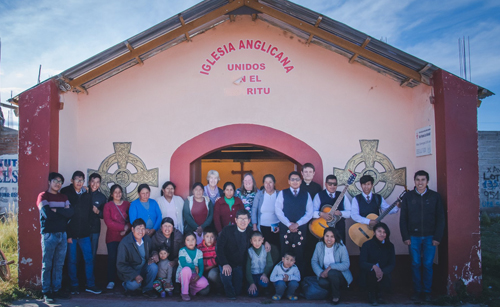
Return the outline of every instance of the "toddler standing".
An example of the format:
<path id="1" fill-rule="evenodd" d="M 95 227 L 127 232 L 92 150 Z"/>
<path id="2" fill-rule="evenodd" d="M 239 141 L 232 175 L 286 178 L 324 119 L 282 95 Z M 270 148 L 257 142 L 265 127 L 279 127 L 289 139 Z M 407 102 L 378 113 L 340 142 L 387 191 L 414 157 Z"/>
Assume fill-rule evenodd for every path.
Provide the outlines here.
<path id="1" fill-rule="evenodd" d="M 158 268 L 157 279 L 153 283 L 154 289 L 160 293 L 161 297 L 165 297 L 167 292 L 169 296 L 172 296 L 172 292 L 174 288 L 171 283 L 172 279 L 172 274 L 173 268 L 170 262 L 167 258 L 168 258 L 169 254 L 166 248 L 162 247 L 159 251 L 159 257 L 160 259 L 158 263 Z"/>
<path id="2" fill-rule="evenodd" d="M 263 245 L 264 241 L 264 237 L 260 231 L 254 231 L 251 236 L 250 242 L 252 246 L 248 250 L 248 254 L 246 268 L 246 277 L 249 284 L 250 285 L 248 289 L 249 296 L 255 297 L 259 295 L 259 288 L 263 289 L 268 287 L 269 281 L 268 277 L 273 267 L 273 263 L 271 253 L 266 251 Z"/>

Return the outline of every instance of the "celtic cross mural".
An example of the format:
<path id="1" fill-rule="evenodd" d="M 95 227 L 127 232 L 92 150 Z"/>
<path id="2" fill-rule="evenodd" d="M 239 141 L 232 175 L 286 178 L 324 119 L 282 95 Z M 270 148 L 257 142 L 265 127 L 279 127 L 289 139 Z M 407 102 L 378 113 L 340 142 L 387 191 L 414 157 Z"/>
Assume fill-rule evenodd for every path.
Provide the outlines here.
<path id="1" fill-rule="evenodd" d="M 384 187 L 379 191 L 375 191 L 375 186 L 373 190 L 381 195 L 386 199 L 393 191 L 396 185 L 405 186 L 406 184 L 406 167 L 396 169 L 390 159 L 385 155 L 379 152 L 378 149 L 379 140 L 360 140 L 361 152 L 354 155 L 347 163 L 344 169 L 334 168 L 334 175 L 337 176 L 339 185 L 345 185 L 350 175 L 349 170 L 356 172 L 357 176 L 356 181 L 359 182 L 359 178 L 363 175 L 371 175 L 374 179 L 374 186 L 381 182 L 385 183 Z M 351 184 L 348 189 L 349 194 L 353 197 L 361 193 L 358 187 L 354 184 Z M 360 171 L 355 171 L 360 164 L 364 163 L 364 168 Z M 383 171 L 377 169 L 377 168 L 375 163 L 379 163 Z"/>
<path id="2" fill-rule="evenodd" d="M 100 174 L 102 178 L 101 185 L 101 191 L 108 196 L 109 192 L 110 184 L 119 184 L 123 189 L 125 195 L 128 200 L 132 201 L 138 198 L 138 194 L 135 188 L 128 192 L 127 189 L 132 183 L 136 183 L 138 185 L 145 183 L 151 186 L 158 187 L 158 168 L 148 170 L 142 160 L 137 156 L 131 153 L 131 142 L 113 142 L 114 149 L 114 153 L 105 158 L 101 163 L 98 170 L 88 169 L 88 176 L 95 172 Z M 128 168 L 128 164 L 130 164 L 137 170 L 133 174 Z M 109 173 L 110 168 L 116 164 L 117 168 L 113 173 Z"/>

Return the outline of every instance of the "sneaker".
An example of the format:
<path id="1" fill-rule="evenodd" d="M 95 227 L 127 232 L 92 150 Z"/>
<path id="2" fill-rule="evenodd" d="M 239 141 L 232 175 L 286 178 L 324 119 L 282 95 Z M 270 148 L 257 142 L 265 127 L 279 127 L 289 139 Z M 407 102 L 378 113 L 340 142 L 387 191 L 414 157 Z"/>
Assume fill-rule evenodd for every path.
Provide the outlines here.
<path id="1" fill-rule="evenodd" d="M 290 296 L 288 296 L 288 299 L 291 301 L 297 301 L 298 299 L 298 297 L 294 295 Z"/>
<path id="2" fill-rule="evenodd" d="M 155 291 L 154 290 L 150 290 L 148 291 L 142 293 L 142 294 L 144 297 L 151 298 L 156 298 L 158 297 Z"/>
<path id="3" fill-rule="evenodd" d="M 113 282 L 109 282 L 106 288 L 106 289 L 110 290 L 114 289 L 115 283 Z"/>
<path id="4" fill-rule="evenodd" d="M 272 298 L 272 300 L 277 301 L 281 300 L 281 296 L 276 294 L 276 296 L 275 294 Z"/>
<path id="5" fill-rule="evenodd" d="M 415 301 L 419 301 L 420 299 L 420 297 L 421 293 L 419 292 L 414 292 L 410 298 L 410 300 Z"/>
<path id="6" fill-rule="evenodd" d="M 182 300 L 186 301 L 190 301 L 191 299 L 189 295 L 190 294 L 183 294 L 181 295 L 182 299 Z"/>
<path id="7" fill-rule="evenodd" d="M 160 297 L 163 298 L 167 297 L 166 296 L 166 292 L 164 291 L 163 291 L 160 293 Z"/>
<path id="8" fill-rule="evenodd" d="M 371 292 L 369 292 L 368 295 L 368 301 L 370 305 L 374 306 L 378 306 L 378 302 L 377 302 L 375 297 L 375 293 Z"/>
<path id="9" fill-rule="evenodd" d="M 432 298 L 431 294 L 426 292 L 425 294 L 424 292 L 424 301 L 427 302 L 432 302 Z"/>
<path id="10" fill-rule="evenodd" d="M 69 299 L 70 297 L 69 293 L 65 291 L 61 290 L 57 291 L 53 293 L 53 297 L 59 299 Z"/>
<path id="11" fill-rule="evenodd" d="M 173 291 L 174 289 L 174 288 L 171 283 L 166 283 L 165 286 L 165 290 L 168 291 Z"/>
<path id="12" fill-rule="evenodd" d="M 51 304 L 54 303 L 54 299 L 53 296 L 51 292 L 45 292 L 47 293 L 43 293 L 44 302 L 47 304 Z"/>
<path id="13" fill-rule="evenodd" d="M 79 286 L 71 286 L 71 290 L 70 290 L 72 295 L 79 294 Z"/>
<path id="14" fill-rule="evenodd" d="M 91 286 L 93 287 L 86 287 L 86 292 L 89 292 L 95 294 L 100 294 L 102 293 L 102 289 L 101 291 L 98 287 L 94 286 Z"/>

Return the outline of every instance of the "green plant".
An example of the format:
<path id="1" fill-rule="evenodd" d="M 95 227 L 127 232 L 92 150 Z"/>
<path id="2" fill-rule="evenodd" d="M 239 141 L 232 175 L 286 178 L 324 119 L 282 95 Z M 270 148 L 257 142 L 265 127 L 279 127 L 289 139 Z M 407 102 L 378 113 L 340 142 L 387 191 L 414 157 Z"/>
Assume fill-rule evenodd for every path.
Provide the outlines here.
<path id="1" fill-rule="evenodd" d="M 6 217 L 5 221 L 0 222 L 0 248 L 4 253 L 8 261 L 15 260 L 14 264 L 10 266 L 10 271 L 11 279 L 8 281 L 0 281 L 0 305 L 3 305 L 9 302 L 28 296 L 38 296 L 37 291 L 19 288 L 18 285 L 18 272 L 17 268 L 18 258 L 18 219 L 17 214 L 13 213 L 13 210 L 10 210 Z"/>

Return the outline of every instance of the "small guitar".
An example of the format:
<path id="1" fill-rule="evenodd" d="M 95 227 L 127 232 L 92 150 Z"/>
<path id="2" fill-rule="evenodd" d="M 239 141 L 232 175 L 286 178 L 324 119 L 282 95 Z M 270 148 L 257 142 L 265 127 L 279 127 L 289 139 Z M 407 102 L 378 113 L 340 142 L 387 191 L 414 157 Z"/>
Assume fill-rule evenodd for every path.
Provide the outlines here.
<path id="1" fill-rule="evenodd" d="M 325 205 L 321 208 L 321 212 L 327 213 L 331 216 L 331 220 L 329 221 L 321 217 L 315 219 L 310 222 L 309 227 L 310 232 L 317 238 L 322 238 L 324 233 L 324 229 L 330 227 L 334 227 L 337 222 L 341 220 L 341 216 L 334 215 L 334 213 L 337 209 L 343 199 L 344 199 L 344 195 L 348 189 L 349 185 L 353 184 L 355 180 L 357 175 L 351 171 L 351 176 L 350 176 L 346 185 L 334 204 L 333 206 Z"/>
<path id="2" fill-rule="evenodd" d="M 349 235 L 351 239 L 354 243 L 360 247 L 367 241 L 371 239 L 374 234 L 373 229 L 369 225 L 361 223 L 357 223 L 352 225 L 349 229 Z M 407 192 L 406 187 L 405 185 L 405 190 L 401 193 L 396 201 L 390 206 L 379 216 L 375 214 L 370 214 L 365 217 L 371 220 L 375 220 L 378 224 L 402 199 Z"/>

